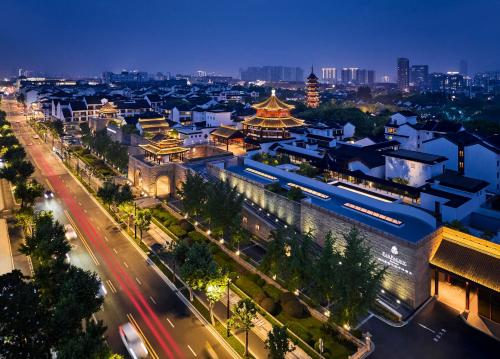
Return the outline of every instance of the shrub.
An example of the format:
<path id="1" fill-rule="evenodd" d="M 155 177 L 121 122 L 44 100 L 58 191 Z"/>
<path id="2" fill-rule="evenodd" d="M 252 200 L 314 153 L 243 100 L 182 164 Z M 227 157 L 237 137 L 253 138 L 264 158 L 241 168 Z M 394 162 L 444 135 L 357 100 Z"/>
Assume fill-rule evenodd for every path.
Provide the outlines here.
<path id="1" fill-rule="evenodd" d="M 296 296 L 293 293 L 289 292 L 284 292 L 280 294 L 280 301 L 283 306 L 289 301 L 294 300 L 296 300 Z"/>
<path id="2" fill-rule="evenodd" d="M 194 227 L 190 222 L 185 219 L 182 219 L 179 223 L 180 226 L 187 232 L 193 231 Z"/>
<path id="3" fill-rule="evenodd" d="M 262 308 L 272 315 L 274 315 L 277 313 L 277 309 L 278 309 L 277 303 L 274 302 L 272 298 L 267 297 L 263 299 L 260 304 Z"/>
<path id="4" fill-rule="evenodd" d="M 270 297 L 276 302 L 278 302 L 280 300 L 280 296 L 282 292 L 281 290 L 270 284 L 267 284 L 267 283 L 262 287 L 263 289 L 269 297 Z"/>
<path id="5" fill-rule="evenodd" d="M 252 281 L 248 278 L 244 276 L 241 276 L 241 277 L 237 279 L 236 284 L 240 289 L 246 293 L 249 297 L 253 298 L 257 298 L 257 296 L 264 293 L 263 290 Z"/>
<path id="6" fill-rule="evenodd" d="M 194 242 L 196 242 L 201 243 L 206 241 L 207 240 L 205 236 L 195 230 L 193 230 L 188 232 L 188 237 Z"/>
<path id="7" fill-rule="evenodd" d="M 171 232 L 179 238 L 181 238 L 185 237 L 187 233 L 181 226 L 174 224 L 172 226 L 171 224 L 168 228 Z"/>
<path id="8" fill-rule="evenodd" d="M 268 298 L 265 292 L 262 292 L 258 294 L 253 298 L 252 298 L 255 302 L 259 303 L 259 304 L 267 298 Z"/>
<path id="9" fill-rule="evenodd" d="M 308 313 L 305 306 L 297 299 L 295 298 L 294 300 L 290 300 L 283 304 L 283 309 L 285 313 L 294 318 L 304 318 L 308 316 Z"/>
<path id="10" fill-rule="evenodd" d="M 261 278 L 259 274 L 255 273 L 252 273 L 249 277 L 254 283 L 261 287 L 265 285 L 266 284 L 265 280 Z"/>

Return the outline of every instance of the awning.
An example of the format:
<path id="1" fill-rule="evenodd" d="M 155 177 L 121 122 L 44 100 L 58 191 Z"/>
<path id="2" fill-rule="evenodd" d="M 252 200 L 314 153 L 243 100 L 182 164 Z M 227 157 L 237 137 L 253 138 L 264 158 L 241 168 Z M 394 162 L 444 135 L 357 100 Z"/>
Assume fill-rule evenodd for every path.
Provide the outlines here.
<path id="1" fill-rule="evenodd" d="M 477 243 L 473 243 L 469 246 L 467 243 L 444 238 L 438 248 L 430 263 L 434 266 L 495 291 L 500 293 L 500 249 L 490 245 L 486 248 L 479 247 Z"/>

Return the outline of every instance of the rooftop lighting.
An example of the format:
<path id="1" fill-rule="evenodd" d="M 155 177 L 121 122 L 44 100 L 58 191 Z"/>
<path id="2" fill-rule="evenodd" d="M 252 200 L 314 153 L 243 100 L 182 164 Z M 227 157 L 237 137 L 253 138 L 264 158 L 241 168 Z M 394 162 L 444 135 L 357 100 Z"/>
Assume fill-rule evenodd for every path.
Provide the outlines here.
<path id="1" fill-rule="evenodd" d="M 319 192 L 303 186 L 293 183 L 287 183 L 287 186 L 301 189 L 302 191 L 308 194 L 325 200 L 330 198 L 329 196 Z"/>
<path id="2" fill-rule="evenodd" d="M 348 191 L 363 195 L 380 201 L 390 203 L 394 202 L 394 201 L 383 198 L 375 195 L 376 194 L 371 194 L 361 191 L 356 190 L 352 188 L 341 185 L 338 185 L 337 187 Z"/>
<path id="3" fill-rule="evenodd" d="M 355 205 L 351 203 L 344 203 L 343 206 L 353 210 L 377 219 L 384 221 L 393 225 L 399 226 L 403 225 L 403 222 L 394 218 L 390 217 L 374 211 Z"/>
<path id="4" fill-rule="evenodd" d="M 269 180 L 277 180 L 277 177 L 273 176 L 270 175 L 260 171 L 256 170 L 252 168 L 246 168 L 245 171 L 249 172 L 255 175 L 265 178 Z"/>

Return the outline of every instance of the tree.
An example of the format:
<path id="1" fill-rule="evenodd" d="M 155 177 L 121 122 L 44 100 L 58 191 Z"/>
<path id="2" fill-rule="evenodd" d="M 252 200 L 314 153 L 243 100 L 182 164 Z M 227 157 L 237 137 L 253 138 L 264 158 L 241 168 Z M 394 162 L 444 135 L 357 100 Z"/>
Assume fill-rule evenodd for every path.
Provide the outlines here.
<path id="1" fill-rule="evenodd" d="M 148 231 L 151 223 L 152 217 L 151 211 L 148 209 L 142 209 L 137 212 L 137 215 L 136 224 L 140 231 L 140 239 L 142 243 L 143 235 L 143 231 Z"/>
<path id="2" fill-rule="evenodd" d="M 187 257 L 187 254 L 189 250 L 189 247 L 187 243 L 183 240 L 172 240 L 168 245 L 167 249 L 170 254 L 171 254 L 174 260 L 173 261 L 173 276 L 175 282 L 175 280 L 177 263 L 184 263 Z"/>
<path id="3" fill-rule="evenodd" d="M 207 188 L 208 186 L 200 175 L 192 171 L 188 171 L 186 176 L 186 180 L 182 184 L 179 193 L 182 199 L 183 206 L 186 212 L 192 216 L 198 216 L 202 214 L 202 210 L 207 198 Z"/>
<path id="4" fill-rule="evenodd" d="M 131 202 L 134 198 L 130 185 L 126 184 L 124 185 L 119 187 L 119 189 L 115 195 L 114 201 L 116 205 L 120 205 L 127 202 Z"/>
<path id="5" fill-rule="evenodd" d="M 34 224 L 34 211 L 32 207 L 26 207 L 24 208 L 20 208 L 15 215 L 16 221 L 18 225 L 22 227 L 23 230 L 26 235 L 31 235 L 33 226 Z"/>
<path id="6" fill-rule="evenodd" d="M 18 181 L 24 181 L 34 173 L 34 166 L 28 161 L 23 160 L 21 161 L 14 161 L 11 166 L 15 169 L 17 173 L 19 178 Z"/>
<path id="7" fill-rule="evenodd" d="M 15 168 L 11 166 L 8 166 L 1 169 L 0 170 L 0 178 L 2 178 L 8 181 L 12 184 L 13 184 L 17 183 L 18 175 L 18 174 Z"/>
<path id="8" fill-rule="evenodd" d="M 57 351 L 57 359 L 86 359 L 90 358 L 95 359 L 108 359 L 112 358 L 116 359 L 123 358 L 122 356 L 111 353 L 104 339 L 104 335 L 106 328 L 101 321 L 95 323 L 90 321 L 85 331 L 81 331 L 70 337 L 61 345 Z"/>
<path id="9" fill-rule="evenodd" d="M 335 240 L 330 231 L 326 237 L 320 256 L 315 262 L 313 268 L 312 283 L 312 294 L 314 298 L 318 303 L 323 304 L 325 303 L 328 310 L 334 297 L 335 291 L 335 281 L 337 277 L 334 273 L 340 260 L 338 252 L 334 250 Z"/>
<path id="10" fill-rule="evenodd" d="M 114 202 L 119 189 L 119 187 L 115 184 L 111 182 L 107 181 L 103 184 L 103 186 L 99 188 L 97 192 L 97 196 L 100 197 L 104 204 L 107 204 L 110 210 L 111 210 L 111 206 Z"/>
<path id="11" fill-rule="evenodd" d="M 344 325 L 351 325 L 357 321 L 360 315 L 364 314 L 375 301 L 380 290 L 381 284 L 385 274 L 386 268 L 380 268 L 376 261 L 371 254 L 369 247 L 365 243 L 366 239 L 360 235 L 357 229 L 353 227 L 349 233 L 344 234 L 345 248 L 343 253 L 339 254 L 340 260 L 334 273 L 337 277 L 335 290 L 336 298 L 333 307 L 331 319 Z"/>
<path id="12" fill-rule="evenodd" d="M 26 153 L 23 147 L 19 145 L 14 145 L 11 147 L 9 147 L 3 156 L 5 160 L 11 163 L 13 163 L 17 161 L 21 161 L 25 159 L 26 155 Z"/>
<path id="13" fill-rule="evenodd" d="M 241 299 L 238 303 L 233 306 L 232 311 L 232 316 L 229 320 L 230 327 L 238 329 L 243 329 L 245 332 L 245 356 L 248 357 L 249 356 L 248 345 L 248 334 L 250 330 L 254 327 L 253 321 L 257 315 L 257 309 L 253 301 L 248 298 L 244 298 L 246 299 Z"/>
<path id="14" fill-rule="evenodd" d="M 285 252 L 285 245 L 286 243 L 285 238 L 289 232 L 285 230 L 278 230 L 271 232 L 266 252 L 261 262 L 260 267 L 262 271 L 269 274 L 273 276 L 278 275 L 281 271 L 282 265 L 286 255 Z"/>
<path id="15" fill-rule="evenodd" d="M 39 294 L 34 284 L 26 279 L 18 269 L 0 276 L 0 318 L 0 357 L 8 359 L 27 358 L 50 358 L 50 347 L 48 344 L 46 330 L 45 326 L 47 313 L 41 304 Z"/>
<path id="16" fill-rule="evenodd" d="M 209 274 L 204 290 L 206 295 L 209 302 L 209 310 L 211 319 L 211 323 L 215 326 L 215 322 L 213 312 L 213 308 L 215 304 L 221 299 L 228 284 L 229 278 L 227 273 L 223 271 L 219 266 L 214 273 Z"/>
<path id="17" fill-rule="evenodd" d="M 39 184 L 36 180 L 30 180 L 29 182 L 25 181 L 19 182 L 16 186 L 14 192 L 15 196 L 21 200 L 21 208 L 29 207 L 33 206 L 37 198 L 43 194 L 43 186 Z"/>
<path id="18" fill-rule="evenodd" d="M 30 256 L 40 265 L 51 264 L 49 263 L 60 264 L 64 263 L 67 254 L 70 250 L 70 246 L 65 237 L 65 231 L 62 225 L 54 219 L 51 212 L 42 211 L 35 214 L 33 222 L 34 222 L 34 229 L 31 235 L 27 236 L 24 244 L 20 245 L 20 251 L 24 254 Z"/>
<path id="19" fill-rule="evenodd" d="M 77 335 L 81 328 L 82 320 L 87 327 L 91 321 L 92 314 L 99 310 L 103 302 L 103 298 L 98 295 L 100 286 L 99 280 L 97 276 L 94 272 L 86 271 L 80 268 L 73 266 L 69 266 L 69 269 L 65 273 L 58 289 L 53 308 L 52 313 L 50 333 L 55 343 L 61 343 L 69 336 Z"/>
<path id="20" fill-rule="evenodd" d="M 236 188 L 231 186 L 228 181 L 219 180 L 209 184 L 210 185 L 205 206 L 206 215 L 209 220 L 210 224 L 215 232 L 222 233 L 222 237 L 226 240 L 230 239 L 232 234 L 241 224 L 241 214 L 243 202 L 243 198 L 238 192 Z"/>
<path id="21" fill-rule="evenodd" d="M 269 358 L 274 359 L 285 359 L 287 352 L 292 352 L 295 348 L 290 342 L 288 336 L 288 332 L 286 326 L 281 326 L 273 325 L 272 330 L 268 332 L 268 337 L 265 343 L 266 347 L 269 351 Z"/>
<path id="22" fill-rule="evenodd" d="M 217 271 L 217 265 L 207 244 L 203 243 L 195 243 L 189 248 L 184 262 L 181 267 L 181 275 L 189 287 L 190 291 L 190 300 L 192 300 L 192 290 L 204 290 L 209 280 Z"/>

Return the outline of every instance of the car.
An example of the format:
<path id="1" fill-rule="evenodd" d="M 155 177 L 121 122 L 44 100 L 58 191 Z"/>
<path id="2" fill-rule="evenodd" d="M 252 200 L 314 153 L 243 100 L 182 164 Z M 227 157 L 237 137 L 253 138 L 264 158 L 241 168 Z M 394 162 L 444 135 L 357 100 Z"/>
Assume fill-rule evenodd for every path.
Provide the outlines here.
<path id="1" fill-rule="evenodd" d="M 45 199 L 50 199 L 54 198 L 54 193 L 52 191 L 48 190 L 46 190 L 44 194 Z"/>
<path id="2" fill-rule="evenodd" d="M 107 294 L 107 290 L 102 281 L 98 276 L 98 280 L 100 284 L 99 291 L 97 295 L 98 298 L 104 298 Z"/>
<path id="3" fill-rule="evenodd" d="M 144 343 L 135 327 L 129 322 L 119 326 L 119 333 L 122 340 L 127 350 L 133 359 L 146 358 L 148 355 L 148 351 Z"/>
<path id="4" fill-rule="evenodd" d="M 66 224 L 64 227 L 65 232 L 65 236 L 67 240 L 77 239 L 77 234 L 75 230 L 71 224 Z"/>

